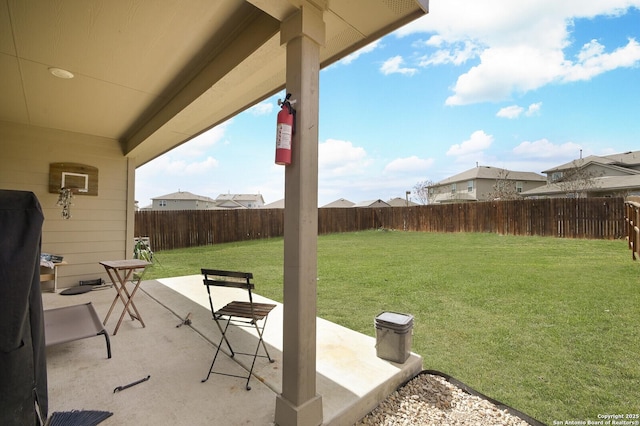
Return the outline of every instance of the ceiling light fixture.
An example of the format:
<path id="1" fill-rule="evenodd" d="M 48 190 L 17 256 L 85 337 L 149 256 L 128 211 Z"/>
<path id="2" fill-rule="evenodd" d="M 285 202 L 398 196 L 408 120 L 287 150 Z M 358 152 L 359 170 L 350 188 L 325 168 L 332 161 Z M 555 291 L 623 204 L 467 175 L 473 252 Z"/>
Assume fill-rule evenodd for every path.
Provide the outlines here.
<path id="1" fill-rule="evenodd" d="M 74 74 L 69 71 L 60 68 L 50 67 L 48 69 L 51 74 L 59 78 L 66 79 L 70 79 L 74 77 Z"/>

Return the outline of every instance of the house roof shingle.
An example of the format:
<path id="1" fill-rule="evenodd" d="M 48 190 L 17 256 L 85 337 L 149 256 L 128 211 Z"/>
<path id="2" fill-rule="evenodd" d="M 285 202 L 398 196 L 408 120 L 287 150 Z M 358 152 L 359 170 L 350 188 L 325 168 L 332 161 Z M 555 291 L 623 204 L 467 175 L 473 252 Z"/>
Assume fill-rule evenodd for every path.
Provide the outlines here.
<path id="1" fill-rule="evenodd" d="M 261 208 L 266 209 L 273 209 L 280 208 L 280 209 L 285 207 L 285 198 L 278 200 L 268 204 L 261 206 Z"/>
<path id="2" fill-rule="evenodd" d="M 415 206 L 419 205 L 419 204 L 405 198 L 398 197 L 394 197 L 396 198 L 391 199 L 387 202 L 390 206 L 395 207 L 404 207 L 408 205 L 409 206 Z"/>
<path id="3" fill-rule="evenodd" d="M 264 200 L 261 194 L 219 194 L 215 201 L 221 201 L 230 200 L 238 202 L 247 201 L 254 202 L 252 201 L 264 203 Z"/>
<path id="4" fill-rule="evenodd" d="M 476 179 L 494 179 L 505 178 L 509 180 L 538 181 L 546 181 L 545 177 L 536 173 L 532 172 L 512 171 L 500 168 L 487 166 L 478 166 L 440 181 L 435 185 L 441 185 Z"/>
<path id="5" fill-rule="evenodd" d="M 201 201 L 214 202 L 215 200 L 209 197 L 197 195 L 186 191 L 180 191 L 164 195 L 157 197 L 153 197 L 152 200 L 194 200 Z"/>
<path id="6" fill-rule="evenodd" d="M 368 200 L 359 202 L 354 204 L 353 207 L 390 207 L 390 205 L 386 202 L 380 199 L 376 199 L 378 200 Z"/>
<path id="7" fill-rule="evenodd" d="M 356 204 L 355 203 L 343 198 L 340 198 L 321 207 L 324 208 L 341 208 L 352 207 Z"/>

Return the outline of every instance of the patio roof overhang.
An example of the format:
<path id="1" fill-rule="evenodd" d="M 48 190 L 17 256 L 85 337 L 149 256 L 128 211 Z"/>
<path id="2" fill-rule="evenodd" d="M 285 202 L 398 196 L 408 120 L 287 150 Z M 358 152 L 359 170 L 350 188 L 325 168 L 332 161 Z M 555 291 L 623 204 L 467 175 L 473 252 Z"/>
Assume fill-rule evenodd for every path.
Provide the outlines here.
<path id="1" fill-rule="evenodd" d="M 285 170 L 285 208 L 284 305 L 282 392 L 276 400 L 275 421 L 281 425 L 322 424 L 322 399 L 316 392 L 316 301 L 317 169 L 318 70 L 427 12 L 428 0 L 217 0 L 132 0 L 124 2 L 69 0 L 7 0 L 0 5 L 0 87 L 5 96 L 0 107 L 0 120 L 40 127 L 100 136 L 120 141 L 123 154 L 131 159 L 129 165 L 138 167 L 286 87 L 298 101 L 298 130 L 293 136 L 293 163 Z"/>
<path id="2" fill-rule="evenodd" d="M 280 23 L 300 8 L 305 0 L 133 0 L 129 1 L 33 0 L 4 0 L 0 6 L 0 91 L 3 95 L 0 111 L 0 120 L 115 139 L 121 143 L 123 155 L 134 159 L 135 166 L 140 166 L 283 89 L 285 84 L 286 50 L 280 41 Z M 308 0 L 322 11 L 327 34 L 320 52 L 321 68 L 328 65 L 426 13 L 429 0 L 354 0 L 346 1 Z M 75 76 L 71 80 L 52 76 L 51 68 L 67 70 Z"/>

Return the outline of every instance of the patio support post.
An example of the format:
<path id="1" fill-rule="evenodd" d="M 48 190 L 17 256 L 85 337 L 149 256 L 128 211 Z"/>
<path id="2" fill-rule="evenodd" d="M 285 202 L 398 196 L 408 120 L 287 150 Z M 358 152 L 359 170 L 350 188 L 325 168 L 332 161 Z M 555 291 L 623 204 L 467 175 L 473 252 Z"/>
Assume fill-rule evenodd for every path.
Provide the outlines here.
<path id="1" fill-rule="evenodd" d="M 297 112 L 292 148 L 292 163 L 286 167 L 285 176 L 283 337 L 282 393 L 276 397 L 275 422 L 279 426 L 301 425 L 308 426 L 319 425 L 323 422 L 322 397 L 316 393 L 316 344 L 317 250 L 318 150 L 319 82 L 319 57 L 320 45 L 324 43 L 325 29 L 321 10 L 305 2 L 298 11 L 281 23 L 281 44 L 286 44 L 286 92 L 292 94 L 291 99 Z"/>

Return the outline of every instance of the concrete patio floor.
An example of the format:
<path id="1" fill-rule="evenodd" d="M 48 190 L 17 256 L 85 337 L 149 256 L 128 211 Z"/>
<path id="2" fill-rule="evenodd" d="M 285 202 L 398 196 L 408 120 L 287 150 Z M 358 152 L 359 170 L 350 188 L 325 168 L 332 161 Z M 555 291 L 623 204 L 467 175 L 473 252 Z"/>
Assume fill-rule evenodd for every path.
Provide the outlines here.
<path id="1" fill-rule="evenodd" d="M 213 374 L 206 383 L 200 383 L 208 371 L 220 335 L 212 319 L 206 291 L 200 275 L 143 281 L 134 300 L 147 327 L 126 317 L 116 335 L 112 334 L 123 306 L 120 302 L 106 326 L 111 338 L 112 359 L 107 359 L 105 339 L 101 336 L 58 345 L 47 348 L 49 413 L 77 410 L 100 410 L 114 413 L 100 425 L 274 425 L 275 398 L 281 391 L 282 357 L 282 305 L 278 304 L 269 317 L 264 336 L 274 363 L 269 363 L 266 358 L 258 358 L 250 383 L 252 390 L 246 392 L 244 379 Z M 422 357 L 412 353 L 406 363 L 398 364 L 376 357 L 376 339 L 317 318 L 317 392 L 322 395 L 324 425 L 351 425 L 370 411 L 403 383 L 422 370 Z M 116 293 L 112 287 L 77 295 L 64 296 L 57 293 L 43 292 L 44 309 L 92 302 L 100 318 L 104 318 Z M 246 374 L 251 357 L 238 355 L 233 359 L 224 354 L 217 359 L 215 370 L 236 374 Z M 257 339 L 247 328 L 234 328 L 229 337 L 237 352 L 250 352 L 254 350 Z M 215 296 L 220 297 L 219 303 L 238 298 L 236 290 L 216 289 Z M 149 380 L 114 394 L 114 389 L 148 376 Z M 192 324 L 176 327 L 190 312 Z M 256 301 L 274 302 L 258 297 Z"/>

